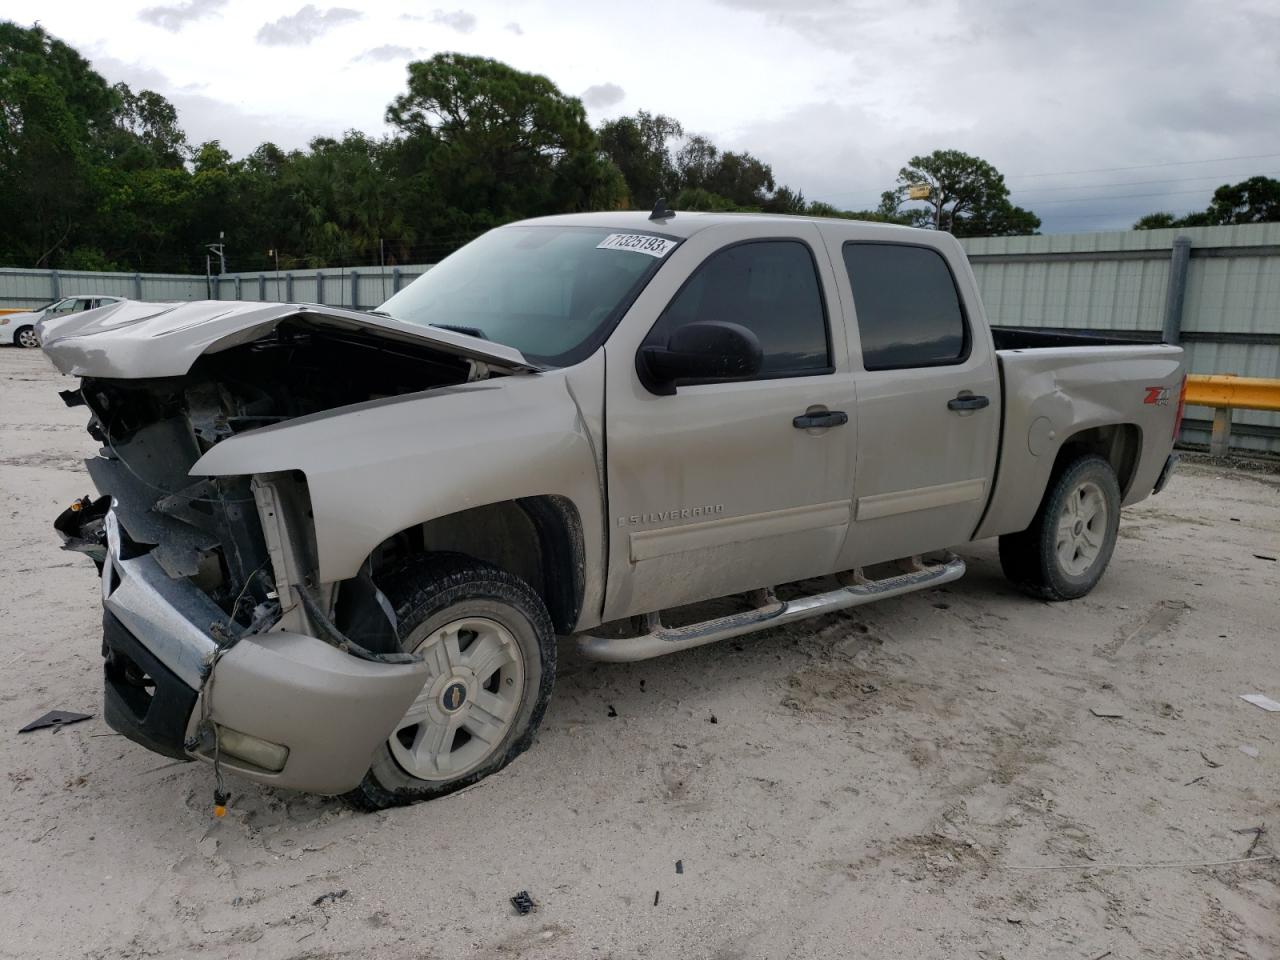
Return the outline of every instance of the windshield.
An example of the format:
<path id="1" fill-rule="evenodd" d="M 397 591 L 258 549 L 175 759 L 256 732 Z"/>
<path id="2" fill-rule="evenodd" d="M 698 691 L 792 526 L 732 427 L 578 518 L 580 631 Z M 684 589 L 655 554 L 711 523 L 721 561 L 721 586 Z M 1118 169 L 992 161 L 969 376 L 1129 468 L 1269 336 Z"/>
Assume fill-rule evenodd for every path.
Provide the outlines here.
<path id="1" fill-rule="evenodd" d="M 551 226 L 509 226 L 493 230 L 455 252 L 384 303 L 378 311 L 401 321 L 454 329 L 519 349 L 529 360 L 562 367 L 584 359 L 598 347 L 677 241 L 657 234 L 624 233 L 603 228 Z"/>

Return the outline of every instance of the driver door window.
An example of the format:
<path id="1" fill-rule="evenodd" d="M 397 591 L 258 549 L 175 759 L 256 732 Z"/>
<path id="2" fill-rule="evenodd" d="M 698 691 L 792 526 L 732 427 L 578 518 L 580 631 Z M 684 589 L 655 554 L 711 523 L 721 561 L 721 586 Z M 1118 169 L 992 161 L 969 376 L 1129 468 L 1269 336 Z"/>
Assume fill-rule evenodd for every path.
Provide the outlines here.
<path id="1" fill-rule="evenodd" d="M 646 339 L 646 344 L 664 345 L 675 330 L 691 322 L 722 321 L 740 324 L 753 332 L 761 343 L 763 360 L 758 378 L 812 375 L 831 372 L 831 363 L 826 311 L 813 257 L 808 245 L 798 240 L 761 240 L 736 244 L 712 254 L 687 281 L 661 315 Z"/>

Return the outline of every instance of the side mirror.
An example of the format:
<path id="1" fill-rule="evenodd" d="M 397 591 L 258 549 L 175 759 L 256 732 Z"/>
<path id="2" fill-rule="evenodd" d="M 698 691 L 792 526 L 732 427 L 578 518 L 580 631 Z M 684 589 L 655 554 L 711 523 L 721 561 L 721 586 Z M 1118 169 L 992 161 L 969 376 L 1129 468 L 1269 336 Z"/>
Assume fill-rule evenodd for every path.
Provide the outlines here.
<path id="1" fill-rule="evenodd" d="M 735 380 L 750 378 L 759 372 L 762 361 L 762 350 L 758 339 L 754 333 L 740 324 L 718 321 L 693 322 L 678 328 L 670 337 L 666 347 L 644 346 L 637 355 L 637 372 L 644 386 L 656 395 L 673 395 L 678 381 Z"/>

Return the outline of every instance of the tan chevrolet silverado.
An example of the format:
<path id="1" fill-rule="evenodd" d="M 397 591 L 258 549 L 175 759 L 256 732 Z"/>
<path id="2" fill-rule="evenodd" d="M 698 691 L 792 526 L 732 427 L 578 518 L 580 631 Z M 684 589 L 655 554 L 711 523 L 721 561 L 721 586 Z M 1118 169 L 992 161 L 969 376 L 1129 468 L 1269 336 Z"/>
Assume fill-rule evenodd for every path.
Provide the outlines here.
<path id="1" fill-rule="evenodd" d="M 261 783 L 341 795 L 371 809 L 436 797 L 493 773 L 529 746 L 552 694 L 558 636 L 572 636 L 585 656 L 618 662 L 652 657 L 959 579 L 965 564 L 949 548 L 997 535 L 1004 573 L 1030 595 L 1055 601 L 1082 597 L 1098 582 L 1113 552 L 1122 507 L 1160 490 L 1170 472 L 1185 372 L 1180 348 L 989 327 L 962 247 L 948 234 L 841 220 L 685 213 L 565 215 L 506 225 L 462 248 L 370 313 L 318 305 L 218 302 L 105 306 L 47 339 L 43 348 L 62 372 L 81 379 L 65 401 L 88 406 L 101 453 L 87 464 L 101 497 L 78 501 L 55 522 L 68 547 L 86 552 L 102 567 L 106 720 L 129 738 L 165 755 L 203 760 Z"/>

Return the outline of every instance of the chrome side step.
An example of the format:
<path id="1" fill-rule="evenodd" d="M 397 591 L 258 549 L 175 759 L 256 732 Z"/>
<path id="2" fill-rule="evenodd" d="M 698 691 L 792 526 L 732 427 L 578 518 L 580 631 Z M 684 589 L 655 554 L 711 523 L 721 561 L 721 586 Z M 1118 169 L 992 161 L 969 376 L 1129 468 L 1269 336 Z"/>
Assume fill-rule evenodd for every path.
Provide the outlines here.
<path id="1" fill-rule="evenodd" d="M 757 605 L 755 609 L 677 628 L 663 627 L 659 614 L 648 614 L 649 632 L 636 637 L 607 637 L 584 633 L 577 636 L 578 651 L 590 659 L 612 662 L 627 662 L 648 659 L 835 611 L 948 583 L 958 579 L 965 573 L 965 561 L 950 553 L 941 563 L 926 564 L 912 557 L 912 569 L 898 575 L 878 580 L 868 580 L 858 569 L 839 576 L 843 586 L 834 590 L 789 601 L 778 600 L 772 590 L 756 591 Z"/>

